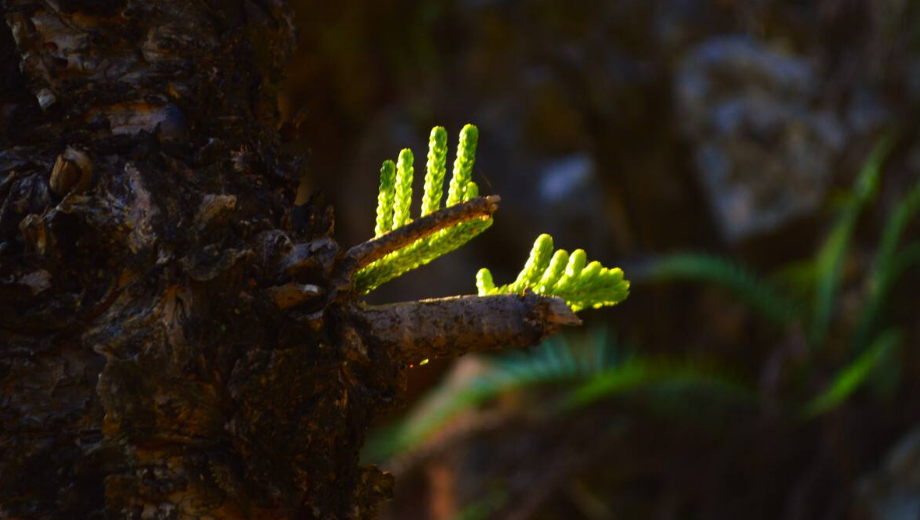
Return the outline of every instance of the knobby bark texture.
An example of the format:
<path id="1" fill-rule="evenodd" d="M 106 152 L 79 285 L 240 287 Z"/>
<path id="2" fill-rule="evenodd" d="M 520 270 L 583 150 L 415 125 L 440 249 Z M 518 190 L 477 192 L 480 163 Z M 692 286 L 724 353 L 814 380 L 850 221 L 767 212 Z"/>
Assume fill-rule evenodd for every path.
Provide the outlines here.
<path id="1" fill-rule="evenodd" d="M 295 40 L 290 16 L 282 0 L 43 0 L 3 0 L 0 38 L 0 519 L 218 519 L 373 518 L 376 505 L 390 493 L 392 478 L 376 468 L 359 466 L 358 453 L 368 424 L 398 403 L 407 365 L 420 359 L 534 341 L 576 320 L 563 302 L 529 295 L 413 302 L 375 308 L 364 306 L 350 284 L 358 257 L 344 254 L 332 237 L 332 210 L 319 200 L 294 208 L 294 189 L 301 173 L 298 159 L 281 154 L 276 90 Z M 372 255 L 379 245 L 356 250 Z"/>

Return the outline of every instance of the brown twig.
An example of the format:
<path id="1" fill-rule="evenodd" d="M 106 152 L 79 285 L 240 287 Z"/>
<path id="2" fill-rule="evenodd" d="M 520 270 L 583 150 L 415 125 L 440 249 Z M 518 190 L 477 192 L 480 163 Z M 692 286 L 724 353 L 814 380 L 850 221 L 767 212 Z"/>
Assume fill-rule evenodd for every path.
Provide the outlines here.
<path id="1" fill-rule="evenodd" d="M 491 216 L 498 208 L 499 196 L 493 196 L 477 197 L 465 202 L 436 211 L 413 222 L 383 235 L 355 246 L 348 250 L 341 264 L 347 274 L 351 274 L 393 252 L 403 248 L 427 236 L 460 223 L 478 218 Z"/>
<path id="2" fill-rule="evenodd" d="M 365 308 L 360 318 L 370 338 L 406 362 L 415 363 L 425 359 L 460 355 L 472 351 L 483 351 L 506 347 L 531 345 L 565 326 L 581 325 L 580 321 L 562 299 L 527 294 L 523 295 L 464 296 L 399 303 Z"/>

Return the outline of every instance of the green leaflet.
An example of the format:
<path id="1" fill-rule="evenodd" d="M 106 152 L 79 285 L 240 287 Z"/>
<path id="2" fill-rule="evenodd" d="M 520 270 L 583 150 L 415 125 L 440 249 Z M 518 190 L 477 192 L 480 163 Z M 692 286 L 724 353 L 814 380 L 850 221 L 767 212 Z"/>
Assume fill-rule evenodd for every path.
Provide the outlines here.
<path id="1" fill-rule="evenodd" d="M 381 173 L 376 219 L 375 236 L 379 237 L 393 229 L 393 212 L 396 189 L 395 187 L 396 179 L 396 165 L 390 159 L 383 163 L 380 173 Z"/>
<path id="2" fill-rule="evenodd" d="M 439 209 L 443 193 L 443 185 L 446 173 L 447 145 L 447 131 L 442 127 L 435 127 L 431 132 L 429 143 L 429 149 L 426 175 L 425 180 L 425 189 L 422 207 L 422 216 L 426 215 Z"/>
<path id="3" fill-rule="evenodd" d="M 553 238 L 544 233 L 537 238 L 526 264 L 513 283 L 498 287 L 494 285 L 490 271 L 484 268 L 477 273 L 477 287 L 480 295 L 511 293 L 521 293 L 528 289 L 536 294 L 560 297 L 576 312 L 588 308 L 595 308 L 614 305 L 626 299 L 629 293 L 629 282 L 623 279 L 623 272 L 618 268 L 609 269 L 604 267 L 598 262 L 587 263 L 586 253 L 579 248 L 570 255 L 564 250 L 553 252 Z"/>
<path id="4" fill-rule="evenodd" d="M 405 273 L 428 263 L 460 247 L 492 226 L 493 218 L 462 223 L 415 242 L 411 245 L 387 256 L 356 273 L 355 280 L 356 287 L 363 292 L 369 292 L 383 284 Z"/>
<path id="5" fill-rule="evenodd" d="M 452 177 L 449 188 L 447 206 L 452 206 L 464 200 L 464 196 L 467 184 L 470 182 L 473 168 L 478 141 L 478 130 L 475 126 L 468 124 L 461 129 L 460 140 L 454 165 Z"/>
<path id="6" fill-rule="evenodd" d="M 392 229 L 396 229 L 405 225 L 411 222 L 410 208 L 412 200 L 412 185 L 414 174 L 414 157 L 410 149 L 404 149 L 400 152 L 396 168 L 397 169 L 395 189 L 394 212 Z"/>

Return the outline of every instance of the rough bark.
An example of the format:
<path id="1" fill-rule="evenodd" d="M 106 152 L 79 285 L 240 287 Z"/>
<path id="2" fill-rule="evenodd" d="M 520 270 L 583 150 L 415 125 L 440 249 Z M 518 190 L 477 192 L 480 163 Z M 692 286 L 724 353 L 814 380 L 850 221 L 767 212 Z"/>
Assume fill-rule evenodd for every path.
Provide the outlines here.
<path id="1" fill-rule="evenodd" d="M 332 210 L 319 202 L 295 209 L 291 202 L 300 172 L 297 159 L 279 153 L 276 89 L 294 41 L 289 14 L 281 0 L 112 0 L 5 0 L 0 28 L 0 447 L 0 518 L 55 519 L 109 518 L 192 519 L 373 518 L 375 505 L 389 494 L 393 479 L 375 468 L 358 466 L 358 451 L 369 423 L 398 402 L 408 357 L 461 354 L 477 345 L 532 343 L 573 318 L 559 303 L 530 295 L 499 305 L 470 298 L 438 303 L 417 303 L 432 320 L 381 321 L 397 307 L 366 309 L 349 284 L 357 256 L 344 254 L 332 237 Z M 437 315 L 471 324 L 488 315 L 481 328 L 447 326 Z"/>

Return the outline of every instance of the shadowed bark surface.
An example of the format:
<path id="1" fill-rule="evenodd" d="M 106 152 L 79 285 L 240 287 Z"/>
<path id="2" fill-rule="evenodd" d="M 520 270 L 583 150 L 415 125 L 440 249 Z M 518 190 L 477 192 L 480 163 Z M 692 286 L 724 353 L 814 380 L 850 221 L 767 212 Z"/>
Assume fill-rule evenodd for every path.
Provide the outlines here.
<path id="1" fill-rule="evenodd" d="M 392 477 L 357 462 L 367 424 L 398 402 L 406 365 L 419 356 L 459 355 L 467 350 L 531 343 L 576 319 L 561 301 L 531 295 L 432 301 L 366 308 L 350 285 L 356 259 L 344 254 L 332 237 L 332 210 L 317 199 L 294 212 L 293 199 L 300 172 L 298 159 L 280 154 L 276 88 L 295 39 L 287 7 L 279 0 L 40 1 L 5 0 L 0 28 L 0 401 L 0 518 L 274 519 L 291 518 L 372 518 L 377 503 L 391 493 Z M 431 221 L 455 222 L 452 215 Z"/>

